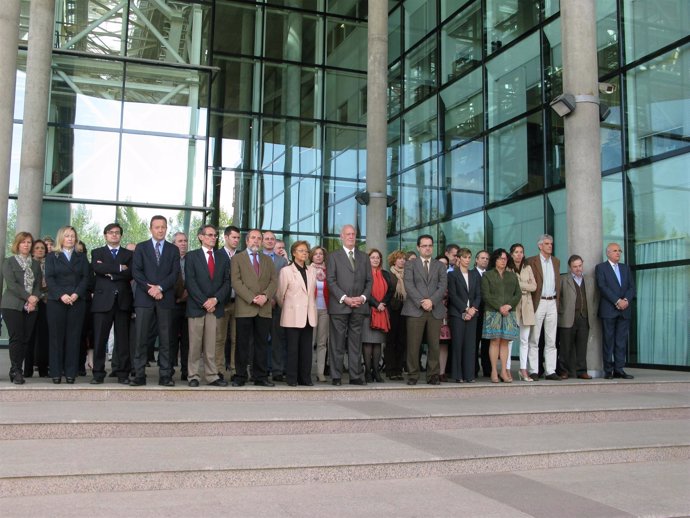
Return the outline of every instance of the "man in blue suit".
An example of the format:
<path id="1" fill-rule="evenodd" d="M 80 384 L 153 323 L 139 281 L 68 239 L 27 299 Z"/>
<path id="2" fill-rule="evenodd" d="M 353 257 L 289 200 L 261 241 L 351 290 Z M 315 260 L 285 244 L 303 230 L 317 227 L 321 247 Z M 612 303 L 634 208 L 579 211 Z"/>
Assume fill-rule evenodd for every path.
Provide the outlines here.
<path id="1" fill-rule="evenodd" d="M 636 294 L 632 272 L 628 266 L 619 262 L 622 252 L 621 247 L 616 243 L 610 243 L 606 249 L 607 260 L 597 265 L 595 269 L 596 282 L 600 292 L 599 315 L 602 322 L 603 336 L 603 364 L 606 379 L 620 378 L 625 379 L 633 379 L 632 375 L 627 374 L 624 370 L 626 356 L 627 342 L 632 314 L 632 309 L 630 305 Z"/>
<path id="2" fill-rule="evenodd" d="M 134 304 L 136 316 L 136 345 L 134 361 L 135 377 L 129 384 L 133 386 L 146 385 L 147 337 L 151 321 L 155 316 L 157 321 L 159 344 L 159 386 L 175 386 L 172 379 L 171 344 L 172 315 L 175 304 L 175 292 L 174 288 L 180 272 L 179 250 L 175 245 L 165 240 L 167 232 L 167 221 L 164 216 L 156 215 L 151 218 L 150 225 L 151 239 L 140 243 L 136 247 L 133 259 L 132 275 L 136 283 Z"/>
<path id="3" fill-rule="evenodd" d="M 186 307 L 186 315 L 188 319 L 189 336 L 188 383 L 190 387 L 198 387 L 202 375 L 208 385 L 225 387 L 228 383 L 219 376 L 216 364 L 216 331 L 218 319 L 223 317 L 225 305 L 229 298 L 230 290 L 230 262 L 226 253 L 215 248 L 218 235 L 215 226 L 205 225 L 199 229 L 197 236 L 202 246 L 186 255 L 185 266 L 185 280 L 188 296 Z M 201 369 L 199 365 L 200 357 L 203 364 Z"/>

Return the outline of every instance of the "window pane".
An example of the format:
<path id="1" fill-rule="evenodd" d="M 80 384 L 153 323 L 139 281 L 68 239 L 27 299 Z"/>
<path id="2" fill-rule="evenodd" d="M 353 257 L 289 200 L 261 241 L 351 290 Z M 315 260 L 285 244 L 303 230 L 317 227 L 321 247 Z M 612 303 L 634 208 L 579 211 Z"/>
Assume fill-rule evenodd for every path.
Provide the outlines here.
<path id="1" fill-rule="evenodd" d="M 627 73 L 628 130 L 629 140 L 628 144 L 631 161 L 671 151 L 687 148 L 690 144 L 690 78 L 687 71 L 690 70 L 690 46 L 686 45 L 639 66 Z"/>
<path id="2" fill-rule="evenodd" d="M 326 130 L 325 143 L 325 153 L 324 176 L 355 179 L 360 178 L 365 178 L 366 162 L 366 129 L 362 129 L 328 126 Z"/>
<path id="3" fill-rule="evenodd" d="M 545 97 L 549 100 L 563 92 L 562 75 L 563 66 L 562 55 L 561 22 L 560 17 L 544 27 L 544 48 L 543 52 L 544 66 L 545 90 Z"/>
<path id="4" fill-rule="evenodd" d="M 539 45 L 539 35 L 536 33 L 514 47 L 510 52 L 501 54 L 487 63 L 487 77 L 489 120 L 489 128 L 541 105 L 541 69 Z"/>
<path id="5" fill-rule="evenodd" d="M 204 144 L 191 139 L 172 138 L 144 135 L 123 134 L 122 139 L 121 172 L 119 199 L 125 201 L 138 201 L 147 203 L 203 205 L 204 180 Z"/>
<path id="6" fill-rule="evenodd" d="M 686 367 L 690 364 L 690 349 L 688 345 L 690 324 L 688 320 L 688 302 L 690 294 L 690 266 L 636 271 L 637 300 L 645 302 L 636 304 L 637 314 L 637 322 L 645 324 L 637 327 L 637 358 L 632 358 L 634 362 L 667 365 L 676 365 Z"/>
<path id="7" fill-rule="evenodd" d="M 319 129 L 317 125 L 291 120 L 286 121 L 265 119 L 263 123 L 262 142 L 262 157 L 261 168 L 264 171 L 309 174 L 318 173 L 321 159 L 319 147 Z"/>
<path id="8" fill-rule="evenodd" d="M 484 202 L 484 147 L 483 142 L 479 140 L 457 148 L 445 155 L 445 186 L 442 199 L 442 212 L 447 217 L 481 207 Z"/>
<path id="9" fill-rule="evenodd" d="M 481 69 L 477 69 L 445 89 L 441 93 L 442 106 L 445 110 L 445 116 L 443 137 L 446 150 L 479 135 L 484 129 L 484 120 Z"/>
<path id="10" fill-rule="evenodd" d="M 486 0 L 487 16 L 487 53 L 492 53 L 498 50 L 529 30 L 537 24 L 539 20 L 540 2 L 527 2 L 523 0 Z"/>
<path id="11" fill-rule="evenodd" d="M 306 118 L 314 118 L 315 112 L 315 103 L 321 99 L 315 99 L 315 92 L 317 77 L 317 71 L 313 69 L 303 68 L 288 64 L 273 65 L 268 63 L 264 65 L 263 113 L 277 115 L 285 115 Z"/>
<path id="12" fill-rule="evenodd" d="M 625 242 L 624 226 L 625 224 L 623 197 L 622 174 L 617 174 L 609 175 L 602 178 L 602 231 L 603 237 L 602 250 L 609 242 L 616 242 L 621 243 Z"/>
<path id="13" fill-rule="evenodd" d="M 554 240 L 553 254 L 561 259 L 561 272 L 567 271 L 567 259 L 569 256 L 568 233 L 568 227 L 566 217 L 566 209 L 567 205 L 565 188 L 547 194 L 547 204 L 546 209 L 547 219 L 547 223 L 546 227 L 553 236 Z M 532 241 L 536 241 L 533 236 Z"/>
<path id="14" fill-rule="evenodd" d="M 601 95 L 600 100 L 608 106 L 611 112 L 609 116 L 600 125 L 601 151 L 601 167 L 602 171 L 622 166 L 622 140 L 623 136 L 622 125 L 622 114 L 620 96 L 621 91 L 620 86 L 620 81 L 618 77 L 614 77 L 607 81 L 615 86 L 617 91 L 613 94 Z"/>
<path id="15" fill-rule="evenodd" d="M 436 39 L 434 35 L 406 56 L 405 63 L 406 74 L 405 79 L 405 105 L 409 106 L 422 100 L 428 97 L 436 91 L 437 87 L 436 75 L 437 67 Z"/>
<path id="16" fill-rule="evenodd" d="M 211 122 L 211 133 L 212 137 L 209 141 L 209 163 L 218 168 L 236 168 L 247 169 L 252 168 L 252 134 L 253 128 L 259 128 L 259 122 L 250 117 L 223 115 L 212 115 Z"/>
<path id="17" fill-rule="evenodd" d="M 389 68 L 388 87 L 388 117 L 390 118 L 398 114 L 401 110 L 402 98 L 402 86 L 403 82 L 402 77 L 402 68 L 400 62 Z"/>
<path id="18" fill-rule="evenodd" d="M 314 64 L 321 64 L 321 37 L 320 22 L 315 16 L 293 11 L 281 11 L 267 8 L 266 12 L 265 43 L 264 56 L 268 58 Z"/>
<path id="19" fill-rule="evenodd" d="M 690 155 L 686 154 L 676 157 L 667 159 L 647 166 L 634 169 L 628 172 L 632 195 L 631 200 L 635 220 L 634 231 L 634 241 L 636 245 L 636 263 L 641 264 L 690 258 L 690 192 L 690 176 L 688 172 L 690 165 Z"/>
<path id="20" fill-rule="evenodd" d="M 344 72 L 326 71 L 325 118 L 333 121 L 366 124 L 366 90 L 367 82 L 365 74 Z"/>
<path id="21" fill-rule="evenodd" d="M 367 25 L 363 22 L 355 22 L 347 20 L 335 20 L 331 19 L 327 21 L 326 48 L 326 64 L 332 66 L 349 69 L 363 71 L 367 71 Z"/>
<path id="22" fill-rule="evenodd" d="M 489 202 L 497 201 L 518 195 L 542 189 L 544 184 L 542 152 L 543 146 L 541 112 L 494 132 L 489 135 L 489 163 L 488 190 Z"/>
<path id="23" fill-rule="evenodd" d="M 481 63 L 482 53 L 482 29 L 481 6 L 480 2 L 474 2 L 469 8 L 465 9 L 455 18 L 442 28 L 441 35 L 442 69 L 442 82 L 449 81 L 466 73 Z"/>
<path id="24" fill-rule="evenodd" d="M 537 237 L 544 232 L 543 196 L 532 198 L 489 210 L 487 212 L 488 219 L 487 238 L 487 245 L 489 249 L 502 248 L 508 249 L 512 243 L 519 242 L 524 244 L 526 257 L 539 253 L 536 245 Z"/>
<path id="25" fill-rule="evenodd" d="M 394 184 L 398 182 L 398 211 L 400 219 L 400 230 L 416 226 L 438 219 L 438 190 L 435 186 L 439 184 L 438 180 L 437 161 L 432 160 L 403 173 L 390 181 Z"/>
<path id="26" fill-rule="evenodd" d="M 56 2 L 58 12 L 62 11 L 62 16 L 56 17 L 55 30 L 57 39 L 56 44 L 59 48 L 79 51 L 102 55 L 110 55 L 119 56 L 123 54 L 121 35 L 125 32 L 123 25 L 126 19 L 125 13 L 126 4 L 118 0 L 83 0 L 75 4 L 66 0 Z M 141 27 L 137 35 L 141 39 L 143 31 Z M 133 32 L 130 37 L 135 37 Z"/>
<path id="27" fill-rule="evenodd" d="M 356 192 L 365 188 L 365 184 L 361 182 L 357 182 L 334 180 L 325 180 L 324 193 L 327 206 L 327 218 L 325 232 L 328 234 L 339 235 L 342 225 L 351 224 L 356 226 L 364 221 L 364 212 L 360 205 L 356 202 L 355 197 Z"/>
<path id="28" fill-rule="evenodd" d="M 472 252 L 473 256 L 484 247 L 484 212 L 480 211 L 466 216 L 454 218 L 453 220 L 440 224 L 440 234 L 444 236 L 446 246 L 451 243 L 456 244 L 461 247 L 469 248 Z"/>
<path id="29" fill-rule="evenodd" d="M 619 35 L 618 30 L 618 18 L 617 14 L 616 0 L 597 0 L 596 5 L 597 29 L 597 49 L 599 73 L 600 76 L 617 69 L 619 67 L 618 52 Z"/>
<path id="30" fill-rule="evenodd" d="M 388 124 L 387 162 L 387 176 L 388 178 L 400 171 L 400 119 L 397 119 Z"/>
<path id="31" fill-rule="evenodd" d="M 214 80 L 214 86 L 212 90 L 212 106 L 216 109 L 227 111 L 259 111 L 254 109 L 254 103 L 258 97 L 255 93 L 257 87 L 254 81 L 254 77 L 260 77 L 260 65 L 253 60 L 236 58 L 221 57 L 214 58 L 214 65 L 220 68 L 220 71 Z"/>
<path id="32" fill-rule="evenodd" d="M 409 49 L 416 43 L 425 37 L 436 25 L 436 1 L 420 0 L 408 0 L 403 3 L 405 22 L 405 50 Z"/>
<path id="33" fill-rule="evenodd" d="M 623 0 L 623 14 L 625 38 L 626 63 L 630 63 L 671 43 L 688 35 L 688 20 L 690 20 L 690 3 L 686 1 L 668 0 L 647 1 Z"/>
<path id="34" fill-rule="evenodd" d="M 367 15 L 367 2 L 360 0 L 326 0 L 326 12 L 330 14 L 337 14 L 354 18 L 366 19 Z M 294 4 L 309 3 L 313 5 L 312 9 L 316 9 L 317 0 L 311 0 L 308 2 L 304 2 L 301 0 L 289 0 Z M 306 5 L 300 6 L 306 8 Z M 317 2 L 320 4 L 323 2 Z"/>
<path id="35" fill-rule="evenodd" d="M 400 56 L 402 43 L 401 40 L 402 36 L 401 19 L 401 14 L 402 8 L 398 7 L 395 11 L 388 15 L 388 60 L 389 64 L 396 60 Z"/>
<path id="36" fill-rule="evenodd" d="M 403 116 L 403 126 L 404 130 L 403 141 L 403 154 L 402 167 L 405 168 L 424 160 L 438 153 L 437 102 L 436 97 L 432 97 L 415 108 Z"/>
<path id="37" fill-rule="evenodd" d="M 225 0 L 217 0 L 215 10 L 215 28 L 213 37 L 214 49 L 218 51 L 247 56 L 261 56 L 261 51 L 260 41 L 258 45 L 255 38 L 257 7 L 231 3 Z M 227 21 L 232 20 L 232 30 L 228 30 Z M 219 56 L 214 56 L 214 60 Z"/>

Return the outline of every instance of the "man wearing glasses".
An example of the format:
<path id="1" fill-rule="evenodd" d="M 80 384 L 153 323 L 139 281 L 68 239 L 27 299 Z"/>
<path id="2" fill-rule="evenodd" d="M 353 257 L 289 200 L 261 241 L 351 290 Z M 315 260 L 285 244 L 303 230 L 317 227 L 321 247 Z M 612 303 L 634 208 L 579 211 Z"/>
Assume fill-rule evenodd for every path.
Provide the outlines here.
<path id="1" fill-rule="evenodd" d="M 218 233 L 213 225 L 203 225 L 196 234 L 202 247 L 188 253 L 185 262 L 185 282 L 188 295 L 186 310 L 189 332 L 188 385 L 197 388 L 203 373 L 204 382 L 213 386 L 227 386 L 227 382 L 218 376 L 215 359 L 216 330 L 218 319 L 223 317 L 225 304 L 230 293 L 230 262 L 225 251 L 215 249 Z M 200 369 L 200 360 L 203 360 L 203 365 Z"/>
<path id="2" fill-rule="evenodd" d="M 117 222 L 106 225 L 104 232 L 106 246 L 92 250 L 92 267 L 95 274 L 94 292 L 91 307 L 93 315 L 94 335 L 93 384 L 102 384 L 106 375 L 105 364 L 107 346 L 110 330 L 114 323 L 115 344 L 113 354 L 116 358 L 118 383 L 128 385 L 131 363 L 129 336 L 129 330 L 133 299 L 131 287 L 131 269 L 133 254 L 130 250 L 120 246 L 122 235 L 122 228 Z"/>

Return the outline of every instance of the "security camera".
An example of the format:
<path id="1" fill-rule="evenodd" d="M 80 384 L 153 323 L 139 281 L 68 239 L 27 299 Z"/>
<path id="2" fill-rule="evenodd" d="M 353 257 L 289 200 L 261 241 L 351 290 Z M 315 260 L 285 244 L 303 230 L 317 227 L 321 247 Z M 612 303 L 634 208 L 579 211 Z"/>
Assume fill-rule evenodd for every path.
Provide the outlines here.
<path id="1" fill-rule="evenodd" d="M 617 89 L 617 85 L 609 83 L 599 83 L 599 85 L 598 85 L 600 93 L 605 94 L 611 94 L 615 93 Z"/>

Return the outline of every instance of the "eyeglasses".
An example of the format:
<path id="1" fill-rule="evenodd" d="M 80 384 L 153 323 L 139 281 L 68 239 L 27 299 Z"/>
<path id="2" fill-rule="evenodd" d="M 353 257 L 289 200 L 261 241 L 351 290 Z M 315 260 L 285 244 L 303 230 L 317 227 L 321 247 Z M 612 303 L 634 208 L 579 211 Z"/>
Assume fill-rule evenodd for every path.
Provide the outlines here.
<path id="1" fill-rule="evenodd" d="M 297 249 L 296 248 L 295 253 L 307 253 L 310 251 L 307 249 Z"/>
<path id="2" fill-rule="evenodd" d="M 118 230 L 112 230 L 105 232 L 108 234 L 115 235 L 119 235 L 122 233 Z"/>
<path id="3" fill-rule="evenodd" d="M 203 234 L 203 236 L 208 237 L 217 238 L 218 236 L 219 235 L 214 233 L 212 234 Z"/>

